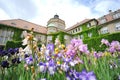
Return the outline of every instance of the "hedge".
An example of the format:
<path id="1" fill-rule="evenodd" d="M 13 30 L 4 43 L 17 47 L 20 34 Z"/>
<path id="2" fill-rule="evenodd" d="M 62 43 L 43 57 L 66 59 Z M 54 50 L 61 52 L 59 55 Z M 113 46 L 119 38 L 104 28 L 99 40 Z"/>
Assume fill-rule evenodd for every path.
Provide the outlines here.
<path id="1" fill-rule="evenodd" d="M 24 48 L 26 47 L 22 45 L 22 41 L 7 41 L 5 48 L 5 50 L 8 50 L 10 48 L 19 48 L 20 47 Z M 39 42 L 38 45 L 38 47 L 41 47 L 42 46 Z"/>
<path id="2" fill-rule="evenodd" d="M 7 41 L 5 48 L 5 50 L 8 50 L 10 48 L 15 48 L 24 47 L 23 45 L 22 47 L 22 42 L 20 41 Z"/>
<path id="3" fill-rule="evenodd" d="M 103 45 L 100 47 L 102 38 L 103 39 L 106 39 L 110 42 L 115 41 L 119 41 L 120 43 L 120 32 L 118 33 L 108 34 L 97 37 L 94 37 L 89 39 L 83 40 L 84 43 L 88 45 L 89 50 L 92 50 L 92 48 L 96 50 L 97 51 L 104 51 L 106 47 L 107 46 Z"/>

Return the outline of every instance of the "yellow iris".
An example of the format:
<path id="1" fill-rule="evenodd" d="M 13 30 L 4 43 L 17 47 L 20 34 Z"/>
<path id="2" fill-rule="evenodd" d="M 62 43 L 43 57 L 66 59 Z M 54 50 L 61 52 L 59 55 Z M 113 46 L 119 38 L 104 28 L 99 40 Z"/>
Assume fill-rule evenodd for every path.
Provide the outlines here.
<path id="1" fill-rule="evenodd" d="M 60 65 L 60 61 L 57 61 L 57 64 Z"/>
<path id="2" fill-rule="evenodd" d="M 110 56 L 110 53 L 109 52 L 105 52 L 103 56 Z"/>
<path id="3" fill-rule="evenodd" d="M 66 48 L 65 47 L 65 45 L 63 44 L 61 44 L 62 49 Z"/>
<path id="4" fill-rule="evenodd" d="M 55 54 L 58 54 L 59 50 L 58 48 L 55 48 Z"/>

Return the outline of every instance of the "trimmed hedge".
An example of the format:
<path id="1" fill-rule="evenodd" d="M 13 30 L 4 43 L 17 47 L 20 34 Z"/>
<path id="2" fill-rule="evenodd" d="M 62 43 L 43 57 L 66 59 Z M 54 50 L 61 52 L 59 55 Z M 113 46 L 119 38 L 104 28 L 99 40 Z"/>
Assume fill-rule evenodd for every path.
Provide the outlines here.
<path id="1" fill-rule="evenodd" d="M 100 47 L 102 38 L 103 39 L 106 39 L 110 42 L 115 41 L 119 41 L 120 43 L 120 33 L 114 33 L 112 34 L 107 34 L 102 36 L 90 38 L 90 39 L 83 40 L 84 43 L 88 45 L 89 50 L 92 50 L 92 48 L 96 50 L 97 51 L 104 51 L 106 47 L 107 46 L 103 45 Z"/>
<path id="2" fill-rule="evenodd" d="M 5 50 L 6 50 L 10 48 L 14 48 L 25 47 L 23 46 L 21 41 L 7 41 L 5 48 Z"/>
<path id="3" fill-rule="evenodd" d="M 26 47 L 22 45 L 22 41 L 7 41 L 5 48 L 5 50 L 8 50 L 10 48 L 20 48 L 20 47 L 24 48 Z M 38 47 L 41 47 L 43 45 L 39 43 L 38 42 Z"/>

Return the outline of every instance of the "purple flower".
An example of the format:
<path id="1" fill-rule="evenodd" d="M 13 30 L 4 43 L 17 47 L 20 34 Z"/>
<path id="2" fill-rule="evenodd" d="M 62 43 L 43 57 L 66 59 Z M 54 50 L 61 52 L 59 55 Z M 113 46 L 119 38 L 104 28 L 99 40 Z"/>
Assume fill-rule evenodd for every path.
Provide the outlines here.
<path id="1" fill-rule="evenodd" d="M 98 52 L 94 52 L 94 56 L 95 58 L 99 58 L 102 57 L 103 53 L 102 52 L 96 53 Z"/>
<path id="2" fill-rule="evenodd" d="M 53 52 L 54 50 L 54 44 L 47 44 L 47 50 L 49 50 Z"/>
<path id="3" fill-rule="evenodd" d="M 9 55 L 7 54 L 9 53 L 5 50 L 2 50 L 4 51 L 1 51 L 1 56 Z"/>
<path id="4" fill-rule="evenodd" d="M 79 45 L 83 44 L 82 40 L 80 39 L 73 39 L 72 38 L 71 43 L 74 47 L 78 47 Z"/>
<path id="5" fill-rule="evenodd" d="M 111 45 L 110 44 L 108 40 L 104 39 L 103 40 L 102 38 L 101 43 L 106 45 L 107 46 Z"/>
<path id="6" fill-rule="evenodd" d="M 87 54 L 89 53 L 87 46 L 88 45 L 82 44 L 84 45 L 80 45 L 79 48 L 80 51 Z"/>
<path id="7" fill-rule="evenodd" d="M 8 50 L 8 54 L 9 53 L 13 55 L 15 54 L 15 53 L 14 49 L 11 48 Z"/>
<path id="8" fill-rule="evenodd" d="M 70 67 L 69 67 L 67 63 L 63 63 L 61 66 L 61 69 L 66 72 L 68 71 Z"/>
<path id="9" fill-rule="evenodd" d="M 93 71 L 89 72 L 88 72 L 85 70 L 83 70 L 79 75 L 79 79 L 82 80 L 96 80 L 96 77 Z"/>
<path id="10" fill-rule="evenodd" d="M 9 65 L 8 61 L 3 61 L 2 60 L 1 65 L 3 68 L 8 68 L 9 66 Z"/>
<path id="11" fill-rule="evenodd" d="M 74 56 L 76 53 L 76 51 L 74 50 L 68 49 L 66 53 L 67 56 Z"/>
<path id="12" fill-rule="evenodd" d="M 46 73 L 46 68 L 47 70 L 46 65 L 46 64 L 42 62 L 40 62 L 39 65 L 39 71 L 44 73 L 45 71 Z"/>
<path id="13" fill-rule="evenodd" d="M 33 59 L 32 55 L 30 56 L 26 58 L 25 57 L 26 64 L 30 65 L 33 64 Z"/>
<path id="14" fill-rule="evenodd" d="M 48 71 L 50 75 L 54 75 L 56 67 L 54 60 L 51 60 L 49 61 L 47 67 L 48 65 Z"/>

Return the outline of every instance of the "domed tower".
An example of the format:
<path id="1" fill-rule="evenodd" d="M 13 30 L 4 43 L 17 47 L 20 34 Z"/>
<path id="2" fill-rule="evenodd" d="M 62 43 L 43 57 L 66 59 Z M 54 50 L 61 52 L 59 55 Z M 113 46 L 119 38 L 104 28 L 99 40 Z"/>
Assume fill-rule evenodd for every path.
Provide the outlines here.
<path id="1" fill-rule="evenodd" d="M 54 17 L 50 19 L 47 23 L 47 33 L 50 34 L 48 33 L 53 33 L 59 31 L 64 31 L 65 29 L 65 21 L 64 21 L 61 19 L 60 19 L 58 15 L 54 15 Z"/>

